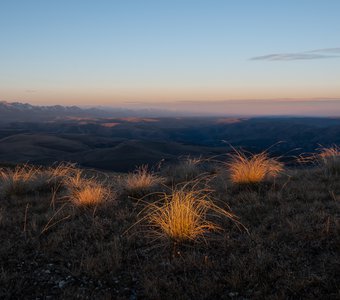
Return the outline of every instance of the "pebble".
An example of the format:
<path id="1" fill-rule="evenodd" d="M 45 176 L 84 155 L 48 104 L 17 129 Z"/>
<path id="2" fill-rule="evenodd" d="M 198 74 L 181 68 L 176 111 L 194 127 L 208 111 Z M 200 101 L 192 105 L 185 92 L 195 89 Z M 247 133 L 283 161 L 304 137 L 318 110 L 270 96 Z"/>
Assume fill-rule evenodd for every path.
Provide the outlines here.
<path id="1" fill-rule="evenodd" d="M 58 283 L 59 288 L 63 289 L 62 288 L 67 284 L 67 282 L 63 280 Z"/>
<path id="2" fill-rule="evenodd" d="M 238 296 L 238 292 L 231 292 L 227 295 L 229 295 L 229 297 L 234 297 Z"/>

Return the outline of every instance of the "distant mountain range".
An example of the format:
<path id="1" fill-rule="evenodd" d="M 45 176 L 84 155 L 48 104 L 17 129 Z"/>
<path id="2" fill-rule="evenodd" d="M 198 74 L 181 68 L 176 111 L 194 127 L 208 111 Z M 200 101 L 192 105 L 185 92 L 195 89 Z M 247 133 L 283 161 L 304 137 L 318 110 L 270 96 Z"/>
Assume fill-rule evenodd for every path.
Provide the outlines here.
<path id="1" fill-rule="evenodd" d="M 49 106 L 37 106 L 26 103 L 22 103 L 16 102 L 11 103 L 4 101 L 0 101 L 0 118 L 1 122 L 14 122 L 21 121 L 19 122 L 42 121 L 51 120 L 73 116 L 104 116 L 105 112 L 97 109 L 82 109 L 76 106 L 63 106 L 59 105 Z"/>
<path id="2" fill-rule="evenodd" d="M 170 116 L 178 115 L 178 114 L 170 111 L 149 109 L 140 109 L 136 110 L 121 108 L 94 108 L 81 108 L 77 106 L 64 106 L 60 105 L 46 106 L 42 106 L 32 105 L 27 103 L 13 102 L 0 101 L 0 123 L 19 122 L 34 122 L 53 121 L 63 119 L 70 117 L 90 117 L 94 118 L 115 117 L 132 117 L 136 116 L 141 117 Z"/>

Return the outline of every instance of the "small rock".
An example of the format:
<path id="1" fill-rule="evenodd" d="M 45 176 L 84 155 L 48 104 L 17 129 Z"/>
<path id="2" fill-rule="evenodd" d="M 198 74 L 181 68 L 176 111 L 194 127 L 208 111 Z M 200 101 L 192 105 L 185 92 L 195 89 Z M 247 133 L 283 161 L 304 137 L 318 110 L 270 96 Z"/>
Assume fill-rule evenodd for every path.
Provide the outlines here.
<path id="1" fill-rule="evenodd" d="M 67 282 L 63 280 L 58 283 L 59 288 L 63 289 L 62 288 L 67 284 Z"/>
<path id="2" fill-rule="evenodd" d="M 229 297 L 234 297 L 238 296 L 238 292 L 231 292 L 227 295 L 229 295 Z"/>

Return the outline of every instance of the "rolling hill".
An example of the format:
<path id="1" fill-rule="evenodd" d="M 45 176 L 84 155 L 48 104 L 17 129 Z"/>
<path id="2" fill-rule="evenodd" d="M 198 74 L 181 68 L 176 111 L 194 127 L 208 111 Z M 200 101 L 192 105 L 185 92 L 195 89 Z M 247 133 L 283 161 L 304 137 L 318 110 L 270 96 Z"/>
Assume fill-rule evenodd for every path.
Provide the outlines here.
<path id="1" fill-rule="evenodd" d="M 74 107 L 38 107 L 19 103 L 9 104 L 0 102 L 0 114 L 5 115 L 0 124 L 0 162 L 28 162 L 38 164 L 47 164 L 58 161 L 72 161 L 84 166 L 109 170 L 128 171 L 142 164 L 154 165 L 162 161 L 172 161 L 186 155 L 209 157 L 226 154 L 233 147 L 242 147 L 253 152 L 259 152 L 269 148 L 271 153 L 278 156 L 285 155 L 288 161 L 302 153 L 315 151 L 320 145 L 327 146 L 334 144 L 340 144 L 340 118 L 284 117 L 260 117 L 254 118 L 214 117 L 116 117 L 105 111 L 106 116 L 100 115 L 101 110 L 85 110 Z M 22 115 L 26 115 L 35 120 L 29 122 L 26 118 L 20 119 Z"/>

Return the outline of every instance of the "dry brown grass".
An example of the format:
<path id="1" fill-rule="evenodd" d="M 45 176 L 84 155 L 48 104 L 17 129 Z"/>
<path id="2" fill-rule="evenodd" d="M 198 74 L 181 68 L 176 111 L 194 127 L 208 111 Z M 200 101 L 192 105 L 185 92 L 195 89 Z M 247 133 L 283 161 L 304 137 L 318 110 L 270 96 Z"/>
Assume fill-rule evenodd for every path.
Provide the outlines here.
<path id="1" fill-rule="evenodd" d="M 235 149 L 235 153 L 230 154 L 231 160 L 227 165 L 229 169 L 231 181 L 234 183 L 243 184 L 248 184 L 259 183 L 263 181 L 276 176 L 283 171 L 283 164 L 275 158 L 270 158 L 267 152 L 262 152 L 258 154 L 252 154 L 248 155 L 245 153 Z"/>
<path id="2" fill-rule="evenodd" d="M 152 237 L 162 240 L 169 240 L 173 242 L 180 243 L 187 241 L 195 241 L 201 238 L 205 238 L 207 233 L 219 231 L 223 229 L 214 221 L 223 218 L 227 218 L 236 220 L 234 215 L 216 205 L 210 198 L 210 192 L 197 189 L 196 185 L 189 187 L 187 183 L 186 185 L 180 188 L 174 188 L 168 193 L 164 194 L 158 202 L 146 204 L 146 219 L 149 224 L 149 232 Z"/>
<path id="3" fill-rule="evenodd" d="M 77 169 L 72 169 L 72 172 L 66 177 L 64 177 L 64 181 L 63 183 L 69 190 L 79 189 L 86 185 L 87 182 L 86 182 L 83 170 Z"/>
<path id="4" fill-rule="evenodd" d="M 44 171 L 46 175 L 44 176 L 48 177 L 50 182 L 54 184 L 62 183 L 65 179 L 66 178 L 68 178 L 77 171 L 77 169 L 74 164 L 68 163 L 60 163 L 58 164 L 48 168 Z"/>
<path id="5" fill-rule="evenodd" d="M 183 183 L 197 178 L 201 176 L 202 176 L 202 171 L 200 167 L 202 160 L 201 158 L 187 157 L 181 160 L 180 160 L 178 164 L 168 166 L 163 172 L 166 177 L 173 183 Z"/>
<path id="6" fill-rule="evenodd" d="M 24 194 L 30 192 L 32 192 L 38 188 L 42 186 L 42 178 L 38 177 L 39 169 L 35 167 L 27 165 L 21 165 L 23 166 L 18 166 L 13 169 L 8 169 L 8 168 L 0 170 L 0 187 L 2 192 L 6 195 L 15 195 Z"/>
<path id="7" fill-rule="evenodd" d="M 72 203 L 77 206 L 89 207 L 96 206 L 104 202 L 114 195 L 113 194 L 109 186 L 98 181 L 94 178 L 85 178 L 84 173 L 82 170 L 74 168 L 69 176 L 64 178 L 64 184 L 67 189 L 67 194 L 66 198 Z"/>
<path id="8" fill-rule="evenodd" d="M 109 198 L 110 194 L 109 190 L 104 186 L 98 183 L 92 181 L 90 184 L 78 189 L 78 188 L 71 191 L 70 199 L 72 203 L 78 206 L 84 206 L 88 207 L 95 206 L 102 203 Z"/>
<path id="9" fill-rule="evenodd" d="M 101 183 L 94 178 L 86 178 L 83 170 L 77 169 L 74 165 L 68 164 L 61 164 L 45 169 L 29 165 L 18 166 L 13 169 L 0 169 L 0 190 L 5 196 L 14 195 L 22 195 L 37 191 L 52 191 L 57 192 L 61 187 L 65 187 L 68 195 L 67 198 L 73 203 L 78 206 L 93 206 L 103 202 L 109 198 L 112 194 L 110 188 L 107 184 Z"/>
<path id="10" fill-rule="evenodd" d="M 60 164 L 46 168 L 39 167 L 26 164 L 24 165 L 19 165 L 14 168 L 4 168 L 0 169 L 0 190 L 6 195 L 16 195 L 40 191 L 47 191 L 49 192 L 53 189 L 57 189 L 65 182 L 67 182 L 66 178 L 70 178 L 71 174 L 77 172 L 75 166 L 71 164 L 62 163 Z"/>
<path id="11" fill-rule="evenodd" d="M 340 174 L 340 147 L 336 145 L 327 148 L 323 147 L 319 149 L 320 153 L 317 154 L 317 160 L 320 162 L 321 166 L 325 168 L 329 173 L 334 175 L 339 174 Z"/>
<path id="12" fill-rule="evenodd" d="M 323 170 L 324 170 L 327 175 L 340 175 L 340 146 L 334 145 L 329 147 L 325 147 L 320 145 L 320 148 L 316 149 L 316 152 L 311 154 L 303 154 L 298 158 L 298 162 L 299 162 L 303 165 L 313 165 L 317 166 Z"/>
<path id="13" fill-rule="evenodd" d="M 123 194 L 118 195 L 117 205 L 112 209 L 110 200 L 107 205 L 99 205 L 94 214 L 90 209 L 76 209 L 67 202 L 57 201 L 52 206 L 50 195 L 42 193 L 1 198 L 0 213 L 0 299 L 35 299 L 44 295 L 48 298 L 138 299 L 304 299 L 339 299 L 339 267 L 340 223 L 340 182 L 336 176 L 328 176 L 319 168 L 297 168 L 285 170 L 289 178 L 278 176 L 273 189 L 271 185 L 262 185 L 257 189 L 218 188 L 210 194 L 209 190 L 211 181 L 202 182 L 200 195 L 228 211 L 227 204 L 249 230 L 248 234 L 240 230 L 221 213 L 197 208 L 198 204 L 185 199 L 187 191 L 193 191 L 197 194 L 200 188 L 192 185 L 186 187 L 168 188 L 167 198 L 163 196 L 138 215 L 136 200 Z M 177 224 L 197 224 L 196 237 L 187 233 L 182 235 L 170 230 L 167 221 L 176 219 L 176 208 L 182 205 L 170 205 L 174 194 L 178 201 L 188 202 L 192 204 L 178 210 L 190 212 L 203 211 L 203 218 L 185 216 L 181 219 L 191 220 Z M 78 181 L 90 179 L 105 185 L 100 179 L 101 174 L 85 170 Z M 143 218 L 139 225 L 130 230 L 140 234 L 122 234 L 133 224 Z M 66 187 L 58 191 L 58 200 L 70 189 Z M 152 211 L 162 222 L 151 222 Z M 150 203 L 156 196 L 145 196 L 144 201 Z M 154 241 L 148 238 L 147 232 L 159 240 Z M 173 228 L 187 228 L 182 225 Z M 178 251 L 173 252 L 176 243 Z M 177 237 L 171 239 L 170 234 Z"/>
<path id="14" fill-rule="evenodd" d="M 142 191 L 140 192 L 148 191 L 161 184 L 165 181 L 164 180 L 163 178 L 149 171 L 147 166 L 145 165 L 138 168 L 137 169 L 134 173 L 130 173 L 128 174 L 123 182 L 123 187 L 127 190 L 133 192 L 137 192 Z"/>

